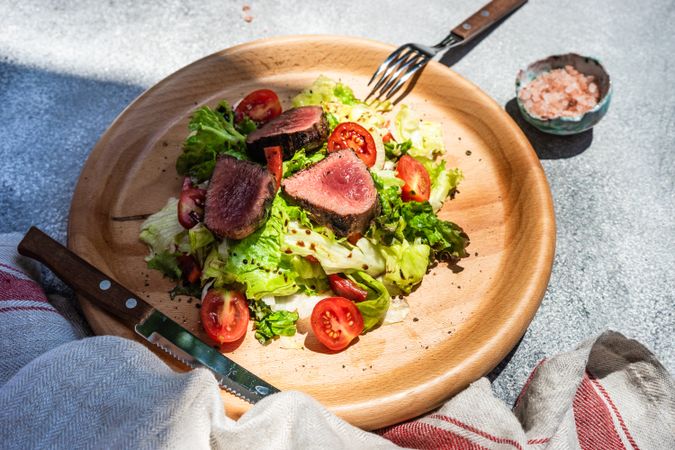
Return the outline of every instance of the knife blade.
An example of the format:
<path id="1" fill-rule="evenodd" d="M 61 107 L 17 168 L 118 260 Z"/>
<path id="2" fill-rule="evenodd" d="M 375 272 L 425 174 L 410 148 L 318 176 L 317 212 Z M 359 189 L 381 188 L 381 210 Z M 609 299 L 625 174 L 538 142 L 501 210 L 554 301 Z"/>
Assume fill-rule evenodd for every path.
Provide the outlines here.
<path id="1" fill-rule="evenodd" d="M 205 367 L 213 373 L 221 387 L 247 401 L 253 404 L 265 397 L 280 391 L 275 387 L 269 384 L 201 340 L 196 336 L 130 291 L 37 228 L 32 226 L 18 245 L 18 253 L 41 262 L 78 293 L 110 313 L 146 340 L 189 367 Z"/>

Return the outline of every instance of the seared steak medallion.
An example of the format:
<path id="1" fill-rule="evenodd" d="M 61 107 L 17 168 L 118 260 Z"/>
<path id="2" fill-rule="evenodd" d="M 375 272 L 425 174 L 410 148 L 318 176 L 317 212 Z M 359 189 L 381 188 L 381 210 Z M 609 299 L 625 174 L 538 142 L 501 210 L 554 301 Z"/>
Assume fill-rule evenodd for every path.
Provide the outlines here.
<path id="1" fill-rule="evenodd" d="M 205 224 L 208 229 L 218 236 L 232 239 L 242 239 L 255 231 L 265 220 L 276 191 L 276 186 L 274 178 L 267 169 L 253 162 L 239 160 L 230 156 L 223 156 L 217 162 L 206 194 L 205 211 Z"/>
<path id="2" fill-rule="evenodd" d="M 380 208 L 376 189 L 367 167 L 352 150 L 343 150 L 331 154 L 323 160 L 311 167 L 301 171 L 283 181 L 282 186 L 284 193 L 302 207 L 310 212 L 317 222 L 330 227 L 338 236 L 343 237 L 355 233 L 364 233 L 368 227 L 371 220 L 379 214 Z"/>
<path id="3" fill-rule="evenodd" d="M 264 147 L 281 146 L 284 160 L 292 158 L 296 151 L 304 147 L 309 152 L 318 149 L 327 139 L 329 128 L 323 109 L 319 106 L 306 106 L 287 110 L 247 136 L 246 143 L 249 156 L 253 159 L 261 162 L 265 161 L 264 152 Z"/>

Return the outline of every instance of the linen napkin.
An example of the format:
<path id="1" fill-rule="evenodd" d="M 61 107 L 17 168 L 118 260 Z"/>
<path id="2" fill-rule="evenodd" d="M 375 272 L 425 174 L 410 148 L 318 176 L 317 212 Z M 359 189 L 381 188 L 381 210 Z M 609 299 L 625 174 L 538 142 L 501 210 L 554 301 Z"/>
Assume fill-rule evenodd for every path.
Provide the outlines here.
<path id="1" fill-rule="evenodd" d="M 478 380 L 437 410 L 417 419 L 371 433 L 358 429 L 335 416 L 310 397 L 298 392 L 284 392 L 265 398 L 237 421 L 226 418 L 215 378 L 205 368 L 176 374 L 142 344 L 113 336 L 85 337 L 86 330 L 66 301 L 49 301 L 36 281 L 36 266 L 15 254 L 20 235 L 0 235 L 0 447 L 8 449 L 39 448 L 234 448 L 292 449 L 321 448 L 391 448 L 395 447 L 465 449 L 675 449 L 675 385 L 670 374 L 644 346 L 615 332 L 606 332 L 579 345 L 576 349 L 541 361 L 531 373 L 513 409 L 494 396 L 487 379 Z"/>

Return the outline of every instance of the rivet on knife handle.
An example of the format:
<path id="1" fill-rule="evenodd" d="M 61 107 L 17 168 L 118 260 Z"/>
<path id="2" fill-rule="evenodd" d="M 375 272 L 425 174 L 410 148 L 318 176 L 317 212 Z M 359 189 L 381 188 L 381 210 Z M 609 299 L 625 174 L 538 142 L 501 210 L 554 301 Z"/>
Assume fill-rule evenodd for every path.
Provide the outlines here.
<path id="1" fill-rule="evenodd" d="M 493 0 L 452 30 L 453 33 L 463 38 L 465 42 L 482 32 L 483 30 L 497 22 L 524 4 L 528 0 Z"/>
<path id="2" fill-rule="evenodd" d="M 36 227 L 31 227 L 18 246 L 19 253 L 41 262 L 62 280 L 80 294 L 87 298 L 132 328 L 150 314 L 154 308 L 131 292 L 69 250 Z"/>

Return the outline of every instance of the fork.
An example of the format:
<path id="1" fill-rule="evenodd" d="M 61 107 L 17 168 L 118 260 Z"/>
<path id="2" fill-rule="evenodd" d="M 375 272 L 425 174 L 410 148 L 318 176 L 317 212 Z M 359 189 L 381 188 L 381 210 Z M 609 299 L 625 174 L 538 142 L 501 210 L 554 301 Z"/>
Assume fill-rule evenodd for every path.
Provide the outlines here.
<path id="1" fill-rule="evenodd" d="M 528 0 L 493 0 L 452 30 L 448 36 L 434 46 L 429 46 L 413 43 L 409 43 L 399 47 L 386 58 L 375 72 L 368 83 L 368 87 L 377 79 L 371 91 L 365 100 L 373 97 L 372 102 L 384 101 L 388 100 L 416 73 L 438 54 L 465 44 L 491 26 L 524 4 Z"/>

